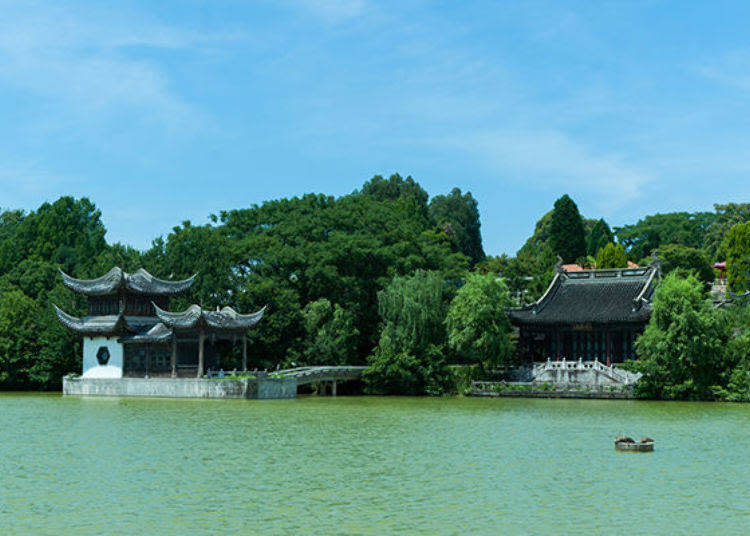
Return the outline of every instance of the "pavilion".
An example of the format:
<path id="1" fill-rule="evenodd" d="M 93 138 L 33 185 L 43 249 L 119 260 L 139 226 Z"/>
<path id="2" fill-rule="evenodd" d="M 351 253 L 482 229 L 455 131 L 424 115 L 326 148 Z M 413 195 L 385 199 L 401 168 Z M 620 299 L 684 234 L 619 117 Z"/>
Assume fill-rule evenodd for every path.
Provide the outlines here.
<path id="1" fill-rule="evenodd" d="M 611 365 L 635 358 L 634 341 L 643 331 L 651 316 L 651 300 L 661 275 L 660 262 L 655 258 L 650 266 L 612 269 L 567 271 L 560 260 L 556 266 L 553 280 L 542 297 L 535 302 L 509 311 L 511 322 L 519 328 L 519 355 L 522 363 L 564 360 L 598 361 Z"/>
<path id="2" fill-rule="evenodd" d="M 61 271 L 64 285 L 72 291 L 86 296 L 88 303 L 87 315 L 80 318 L 71 315 L 54 306 L 58 317 L 64 326 L 83 337 L 83 359 L 82 374 L 83 378 L 203 377 L 207 367 L 217 367 L 219 363 L 219 345 L 220 341 L 242 342 L 242 368 L 247 371 L 247 332 L 262 319 L 266 307 L 252 314 L 240 314 L 230 307 L 214 310 L 204 310 L 200 305 L 192 305 L 182 312 L 166 311 L 170 298 L 188 294 L 196 276 L 178 281 L 157 279 L 142 268 L 131 274 L 116 266 L 102 277 L 90 280 L 75 279 Z"/>

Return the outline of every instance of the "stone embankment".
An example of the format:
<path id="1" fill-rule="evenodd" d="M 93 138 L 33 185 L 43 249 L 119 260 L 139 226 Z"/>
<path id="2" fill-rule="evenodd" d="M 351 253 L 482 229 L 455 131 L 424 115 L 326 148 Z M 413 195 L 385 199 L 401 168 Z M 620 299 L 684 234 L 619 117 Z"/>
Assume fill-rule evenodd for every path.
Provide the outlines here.
<path id="1" fill-rule="evenodd" d="M 527 376 L 528 381 L 473 381 L 468 394 L 474 396 L 492 396 L 550 398 L 599 398 L 622 399 L 633 398 L 633 388 L 641 377 L 641 373 L 634 373 L 606 365 L 598 361 L 548 361 L 541 363 L 535 363 Z"/>

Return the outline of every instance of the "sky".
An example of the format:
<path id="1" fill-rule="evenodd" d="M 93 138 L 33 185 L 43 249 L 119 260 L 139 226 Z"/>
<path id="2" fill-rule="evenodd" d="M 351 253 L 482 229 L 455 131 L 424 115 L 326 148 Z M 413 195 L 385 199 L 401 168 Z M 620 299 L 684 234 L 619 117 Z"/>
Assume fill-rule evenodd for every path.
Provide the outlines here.
<path id="1" fill-rule="evenodd" d="M 345 196 L 375 174 L 412 176 L 432 195 L 448 193 L 454 186 L 470 192 L 479 202 L 485 251 L 489 254 L 514 253 L 532 232 L 535 222 L 565 192 L 575 199 L 584 217 L 603 217 L 613 226 L 631 223 L 654 212 L 711 210 L 714 203 L 750 201 L 750 3 L 713 1 L 500 1 L 325 0 L 50 2 L 0 2 L 0 207 L 32 210 L 63 195 L 86 196 L 101 208 L 109 242 L 119 241 L 143 249 L 184 220 L 203 225 L 212 213 L 311 192 Z"/>

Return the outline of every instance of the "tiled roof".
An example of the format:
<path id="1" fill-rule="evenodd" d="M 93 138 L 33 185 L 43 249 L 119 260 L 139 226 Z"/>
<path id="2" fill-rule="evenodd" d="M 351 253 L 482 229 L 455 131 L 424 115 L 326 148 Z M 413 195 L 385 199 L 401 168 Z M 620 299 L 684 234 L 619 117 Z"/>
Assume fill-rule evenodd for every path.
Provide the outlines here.
<path id="1" fill-rule="evenodd" d="M 76 317 L 63 311 L 58 307 L 54 306 L 58 318 L 65 327 L 77 333 L 90 336 L 101 335 L 106 336 L 127 333 L 138 333 L 145 332 L 152 328 L 159 320 L 154 317 L 130 316 L 126 316 L 121 312 L 116 315 L 108 315 Z"/>
<path id="2" fill-rule="evenodd" d="M 586 270 L 571 272 L 558 268 L 552 283 L 545 294 L 534 304 L 511 310 L 509 314 L 512 322 L 517 325 L 528 324 L 545 325 L 587 323 L 618 323 L 647 322 L 651 313 L 651 300 L 655 287 L 658 270 L 657 266 L 650 266 L 645 268 L 597 270 Z"/>
<path id="3" fill-rule="evenodd" d="M 174 329 L 193 329 L 197 327 L 203 327 L 223 331 L 245 331 L 256 325 L 263 317 L 266 307 L 252 314 L 241 314 L 230 307 L 225 307 L 218 311 L 205 310 L 198 305 L 192 305 L 182 312 L 169 312 L 161 309 L 154 304 L 155 310 L 158 317 L 167 327 Z"/>
<path id="4" fill-rule="evenodd" d="M 64 285 L 72 291 L 89 296 L 98 296 L 114 294 L 123 289 L 134 293 L 150 295 L 161 295 L 170 296 L 182 294 L 188 291 L 194 282 L 195 275 L 185 280 L 173 281 L 158 279 L 142 268 L 132 274 L 125 272 L 120 267 L 114 267 L 105 275 L 95 279 L 87 280 L 76 279 L 61 271 Z"/>

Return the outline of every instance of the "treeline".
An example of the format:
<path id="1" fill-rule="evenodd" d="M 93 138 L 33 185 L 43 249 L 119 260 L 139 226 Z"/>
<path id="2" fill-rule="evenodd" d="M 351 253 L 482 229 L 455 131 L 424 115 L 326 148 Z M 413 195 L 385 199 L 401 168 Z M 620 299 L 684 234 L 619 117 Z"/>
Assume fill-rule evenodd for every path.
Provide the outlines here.
<path id="1" fill-rule="evenodd" d="M 535 300 L 548 285 L 558 254 L 565 261 L 600 267 L 621 266 L 629 260 L 641 263 L 658 247 L 666 273 L 695 274 L 705 283 L 715 277 L 710 262 L 727 259 L 732 287 L 739 291 L 749 286 L 747 222 L 750 218 L 750 205 L 717 205 L 715 213 L 656 215 L 614 230 L 602 219 L 584 219 L 569 196 L 561 197 L 536 225 L 534 232 L 516 256 L 485 257 L 482 245 L 477 200 L 457 188 L 446 195 L 431 196 L 413 179 L 394 175 L 386 179 L 377 175 L 352 194 L 336 198 L 317 193 L 214 214 L 209 225 L 194 225 L 186 220 L 143 252 L 123 244 L 107 244 L 99 210 L 87 199 L 64 197 L 28 213 L 9 209 L 0 215 L 0 389 L 54 389 L 64 373 L 80 370 L 80 340 L 60 326 L 51 307 L 54 302 L 74 314 L 85 314 L 85 300 L 63 288 L 58 268 L 80 278 L 99 277 L 116 264 L 130 272 L 142 267 L 159 277 L 179 279 L 198 273 L 191 295 L 172 301 L 175 311 L 194 301 L 206 307 L 229 305 L 245 312 L 269 305 L 269 313 L 250 336 L 248 349 L 252 367 L 267 368 L 308 364 L 370 364 L 365 383 L 372 392 L 401 393 L 442 393 L 454 388 L 448 363 L 476 363 L 483 367 L 512 362 L 516 354 L 505 310 L 512 302 Z M 231 353 L 221 357 L 228 368 L 239 363 L 239 356 Z"/>
<path id="2" fill-rule="evenodd" d="M 657 251 L 665 274 L 676 270 L 684 276 L 690 273 L 695 274 L 706 286 L 715 279 L 716 274 L 712 267 L 715 262 L 726 261 L 730 290 L 740 293 L 750 289 L 750 223 L 750 203 L 715 205 L 715 212 L 683 212 L 649 215 L 633 224 L 613 228 L 603 219 L 590 219 L 582 216 L 573 200 L 565 195 L 556 201 L 555 206 L 537 222 L 533 233 L 514 257 L 504 255 L 488 258 L 478 265 L 478 269 L 488 272 L 503 273 L 512 293 L 525 301 L 534 301 L 551 281 L 554 266 L 558 256 L 566 263 L 574 263 L 586 268 L 611 268 L 626 267 L 629 261 L 642 266 L 651 262 L 651 254 Z"/>

